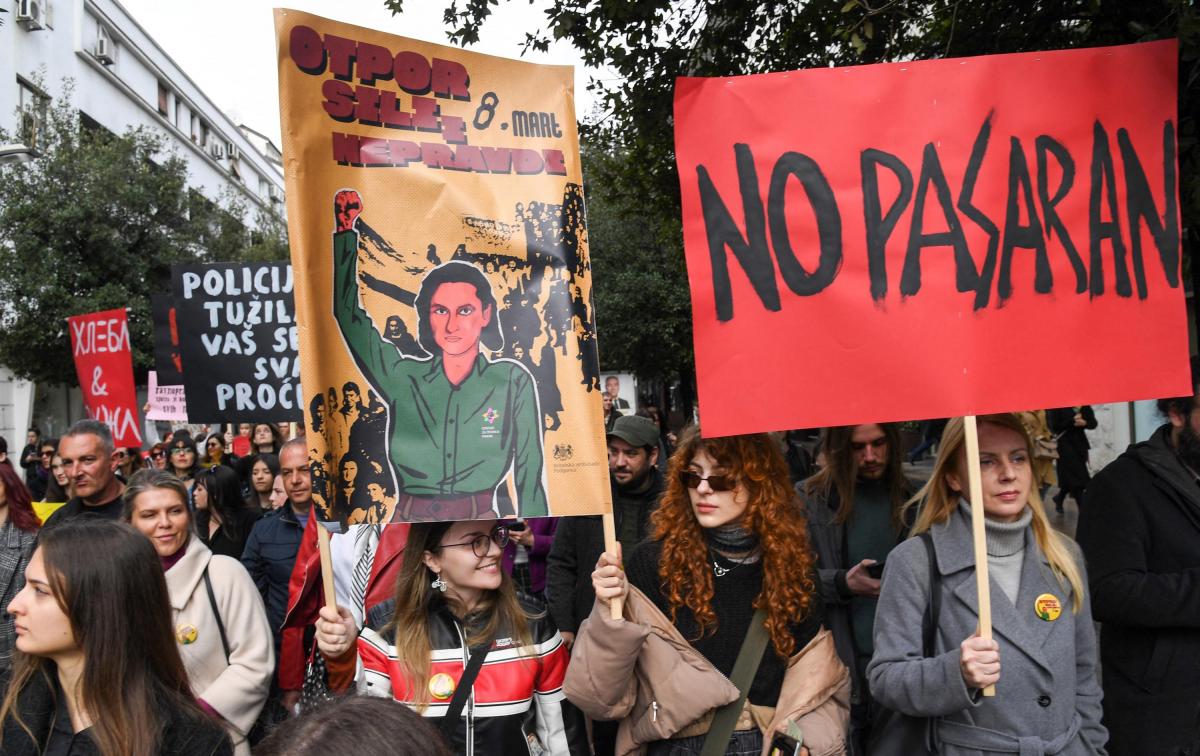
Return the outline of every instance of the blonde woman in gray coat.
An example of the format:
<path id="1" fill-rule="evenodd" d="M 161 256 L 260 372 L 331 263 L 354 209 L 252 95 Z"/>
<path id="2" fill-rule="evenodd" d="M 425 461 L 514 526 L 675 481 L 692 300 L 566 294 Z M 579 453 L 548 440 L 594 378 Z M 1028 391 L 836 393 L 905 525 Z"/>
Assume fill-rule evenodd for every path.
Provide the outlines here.
<path id="1" fill-rule="evenodd" d="M 874 632 L 875 651 L 867 671 L 871 689 L 882 704 L 897 713 L 871 753 L 878 756 L 936 753 L 946 756 L 980 756 L 987 754 L 1103 756 L 1108 733 L 1101 723 L 1101 692 L 1096 675 L 1097 648 L 1082 560 L 1076 545 L 1050 527 L 1034 482 L 1031 445 L 1017 414 L 980 416 L 979 437 L 993 630 L 993 639 L 978 638 L 977 596 L 966 469 L 964 424 L 960 418 L 949 421 L 930 481 L 913 501 L 922 503 L 912 531 L 915 536 L 927 533 L 936 561 L 931 575 L 931 557 L 923 537 L 912 537 L 890 553 L 884 573 Z M 982 697 L 983 687 L 996 685 L 995 697 Z M 932 605 L 937 604 L 936 622 L 931 622 Z M 937 591 L 938 601 L 930 602 L 931 588 Z"/>

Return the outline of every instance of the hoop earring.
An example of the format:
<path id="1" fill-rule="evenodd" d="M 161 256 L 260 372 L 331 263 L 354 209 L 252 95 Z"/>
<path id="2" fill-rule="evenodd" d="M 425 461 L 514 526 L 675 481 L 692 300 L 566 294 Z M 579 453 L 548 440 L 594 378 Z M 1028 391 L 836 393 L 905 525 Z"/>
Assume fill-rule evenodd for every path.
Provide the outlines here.
<path id="1" fill-rule="evenodd" d="M 439 573 L 435 575 L 435 580 L 431 582 L 431 588 L 443 593 L 447 590 L 448 584 L 442 578 Z"/>

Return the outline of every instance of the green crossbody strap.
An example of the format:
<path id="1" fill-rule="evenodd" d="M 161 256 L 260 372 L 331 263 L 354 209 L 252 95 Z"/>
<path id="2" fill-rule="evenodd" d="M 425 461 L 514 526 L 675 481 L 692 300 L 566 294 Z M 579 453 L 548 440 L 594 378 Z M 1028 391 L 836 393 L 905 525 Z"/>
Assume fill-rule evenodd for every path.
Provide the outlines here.
<path id="1" fill-rule="evenodd" d="M 760 663 L 769 638 L 765 625 L 766 613 L 763 609 L 758 609 L 753 616 L 749 629 L 739 651 L 730 678 L 740 693 L 738 699 L 717 709 L 702 749 L 701 756 L 723 756 L 742 710 L 750 688 Z"/>

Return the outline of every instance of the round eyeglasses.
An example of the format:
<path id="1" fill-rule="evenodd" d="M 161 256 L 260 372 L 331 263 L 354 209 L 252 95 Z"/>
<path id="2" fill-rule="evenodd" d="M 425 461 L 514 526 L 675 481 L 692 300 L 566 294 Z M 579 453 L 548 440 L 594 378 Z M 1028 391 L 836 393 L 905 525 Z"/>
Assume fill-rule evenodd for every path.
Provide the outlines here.
<path id="1" fill-rule="evenodd" d="M 441 544 L 438 548 L 457 546 L 470 546 L 475 556 L 480 558 L 485 557 L 489 553 L 491 544 L 495 543 L 501 550 L 509 543 L 510 538 L 508 529 L 503 526 L 497 526 L 488 534 L 481 534 L 468 541 L 446 544 Z"/>

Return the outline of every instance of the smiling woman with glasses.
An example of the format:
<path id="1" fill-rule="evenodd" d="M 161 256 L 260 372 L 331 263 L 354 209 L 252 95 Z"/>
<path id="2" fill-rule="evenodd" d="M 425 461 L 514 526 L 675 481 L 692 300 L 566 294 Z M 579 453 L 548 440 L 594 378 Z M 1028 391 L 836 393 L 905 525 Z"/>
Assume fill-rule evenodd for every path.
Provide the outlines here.
<path id="1" fill-rule="evenodd" d="M 538 752 L 581 755 L 589 752 L 583 717 L 563 696 L 562 683 L 568 656 L 563 640 L 539 603 L 517 592 L 511 578 L 501 567 L 503 548 L 509 541 L 508 529 L 489 520 L 411 524 L 394 598 L 370 609 L 361 636 L 348 610 L 341 608 L 336 618 L 325 608 L 317 625 L 317 643 L 325 657 L 343 662 L 356 650 L 361 663 L 357 687 L 362 694 L 393 697 L 438 722 L 453 753 L 478 755 Z M 486 662 L 473 681 L 462 682 L 470 660 L 484 652 Z M 535 739 L 542 750 L 531 748 Z"/>
<path id="2" fill-rule="evenodd" d="M 619 719 L 615 750 L 677 756 L 702 753 L 759 754 L 792 719 L 800 726 L 805 746 L 814 753 L 844 753 L 850 682 L 829 634 L 821 630 L 823 606 L 817 592 L 815 560 L 780 445 L 767 434 L 704 439 L 696 426 L 682 433 L 666 474 L 667 486 L 652 517 L 652 534 L 628 554 L 604 552 L 591 576 L 597 599 L 590 618 L 580 627 L 565 685 L 569 698 L 595 719 Z M 624 618 L 612 620 L 609 605 L 614 598 L 624 599 Z M 743 653 L 757 662 L 737 673 L 735 663 Z"/>

